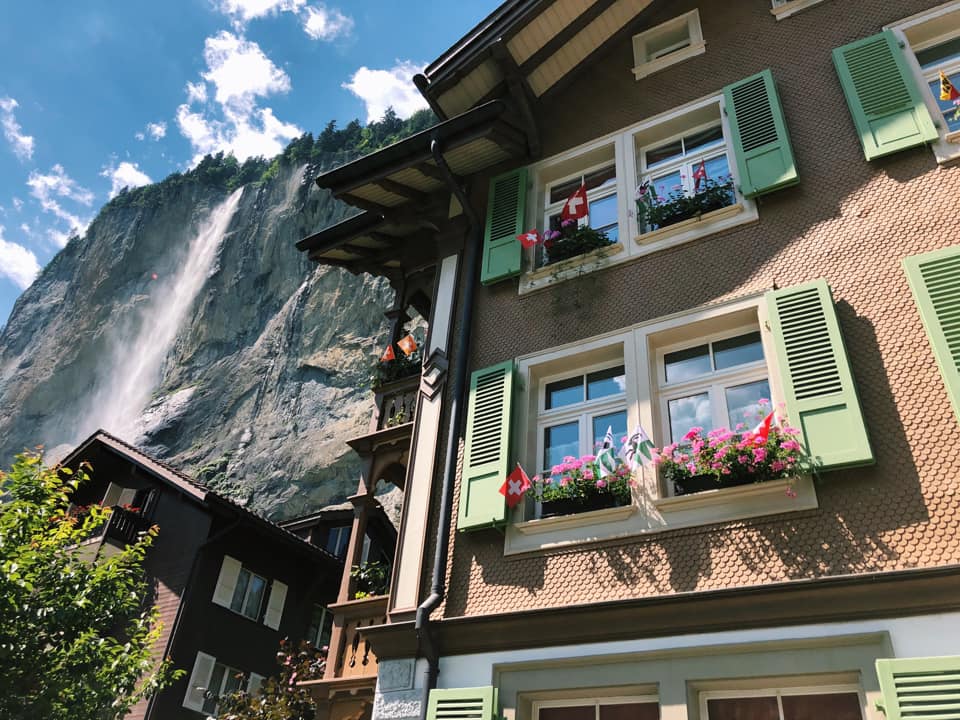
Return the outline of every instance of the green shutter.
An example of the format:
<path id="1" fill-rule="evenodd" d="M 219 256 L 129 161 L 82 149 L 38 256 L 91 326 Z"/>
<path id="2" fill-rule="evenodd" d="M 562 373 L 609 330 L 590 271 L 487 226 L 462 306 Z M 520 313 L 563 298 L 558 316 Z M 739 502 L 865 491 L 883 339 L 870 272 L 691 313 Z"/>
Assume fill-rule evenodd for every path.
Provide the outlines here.
<path id="1" fill-rule="evenodd" d="M 944 657 L 891 659 L 880 659 L 875 662 L 882 699 L 878 704 L 885 714 L 887 720 L 907 720 L 912 718 L 928 720 L 947 720 L 960 718 L 960 656 Z"/>
<path id="2" fill-rule="evenodd" d="M 938 134 L 897 38 L 889 30 L 835 49 L 833 53 L 834 63 L 867 159 L 870 160 L 936 140 Z"/>
<path id="3" fill-rule="evenodd" d="M 508 473 L 510 420 L 513 377 L 513 361 L 508 361 L 473 373 L 471 379 L 466 435 L 459 504 L 458 527 L 460 531 L 492 527 L 502 525 L 506 519 L 505 498 L 499 491 Z"/>
<path id="4" fill-rule="evenodd" d="M 822 280 L 767 293 L 770 328 L 773 334 L 785 397 L 788 421 L 802 430 L 805 449 L 821 470 L 868 464 L 874 461 L 828 284 Z"/>
<path id="5" fill-rule="evenodd" d="M 725 107 L 729 118 L 740 181 L 740 192 L 746 197 L 754 197 L 797 184 L 799 179 L 790 143 L 783 112 L 771 71 L 766 70 L 724 88 Z"/>
<path id="6" fill-rule="evenodd" d="M 931 343 L 935 357 L 955 411 L 960 417 L 960 246 L 946 249 L 918 256 L 910 257 L 903 260 L 908 280 L 915 297 L 919 312 Z"/>
<path id="7" fill-rule="evenodd" d="M 481 283 L 491 284 L 520 274 L 522 249 L 516 237 L 522 233 L 526 207 L 526 195 L 527 171 L 525 167 L 492 178 L 490 182 L 481 274 Z"/>
<path id="8" fill-rule="evenodd" d="M 493 720 L 497 711 L 497 689 L 491 686 L 484 687 L 455 689 L 434 689 L 430 691 L 426 720 Z"/>

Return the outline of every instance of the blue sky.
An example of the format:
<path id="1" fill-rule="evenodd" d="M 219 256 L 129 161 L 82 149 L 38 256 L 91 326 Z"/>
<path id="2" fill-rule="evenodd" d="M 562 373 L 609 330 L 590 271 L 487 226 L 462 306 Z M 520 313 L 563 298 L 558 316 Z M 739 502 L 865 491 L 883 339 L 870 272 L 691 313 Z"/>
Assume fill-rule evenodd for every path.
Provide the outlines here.
<path id="1" fill-rule="evenodd" d="M 103 203 L 124 186 L 138 186 L 192 166 L 205 152 L 232 151 L 240 160 L 251 155 L 271 156 L 303 131 L 319 132 L 330 119 L 342 126 L 357 116 L 364 122 L 380 117 L 389 104 L 404 118 L 424 104 L 409 79 L 497 6 L 497 0 L 420 0 L 414 4 L 377 0 L 322 2 L 315 0 L 177 0 L 173 2 L 126 2 L 91 0 L 81 3 L 52 0 L 32 3 L 5 3 L 0 33 L 0 323 L 5 322 L 16 298 L 75 231 L 81 233 Z"/>

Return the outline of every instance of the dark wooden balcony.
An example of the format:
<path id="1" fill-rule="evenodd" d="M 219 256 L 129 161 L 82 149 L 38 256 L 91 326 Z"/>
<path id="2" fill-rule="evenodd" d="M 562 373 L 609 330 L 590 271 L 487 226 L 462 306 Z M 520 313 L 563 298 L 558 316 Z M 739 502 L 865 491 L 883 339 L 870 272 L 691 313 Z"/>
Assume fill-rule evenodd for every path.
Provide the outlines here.
<path id="1" fill-rule="evenodd" d="M 419 373 L 381 386 L 376 390 L 376 400 L 375 419 L 372 430 L 378 431 L 412 422 L 414 417 L 419 392 L 420 378 Z"/>
<path id="2" fill-rule="evenodd" d="M 362 628 L 386 623 L 388 596 L 376 596 L 342 603 L 331 607 L 343 624 L 338 648 L 331 648 L 331 653 L 335 651 L 332 678 L 376 678 L 378 670 L 378 661 L 369 644 L 361 635 Z"/>

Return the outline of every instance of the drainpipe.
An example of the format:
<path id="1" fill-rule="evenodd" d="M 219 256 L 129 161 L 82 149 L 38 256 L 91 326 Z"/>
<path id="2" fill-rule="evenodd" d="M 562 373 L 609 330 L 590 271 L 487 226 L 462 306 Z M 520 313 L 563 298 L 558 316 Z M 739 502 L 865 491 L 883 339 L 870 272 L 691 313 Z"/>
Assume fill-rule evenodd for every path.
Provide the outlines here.
<path id="1" fill-rule="evenodd" d="M 436 537 L 431 593 L 417 608 L 415 624 L 419 645 L 427 661 L 420 713 L 421 720 L 426 720 L 429 693 L 436 685 L 439 668 L 439 654 L 430 631 L 430 613 L 443 601 L 445 594 L 445 577 L 452 510 L 452 490 L 456 474 L 459 442 L 462 433 L 463 411 L 469 353 L 477 267 L 480 251 L 482 226 L 478 216 L 444 158 L 438 141 L 434 139 L 430 142 L 433 158 L 451 191 L 457 199 L 469 221 L 469 227 L 465 259 L 465 291 L 461 300 L 458 337 L 455 346 L 458 356 L 453 379 L 444 471 L 441 492 L 441 505 Z"/>
<path id="2" fill-rule="evenodd" d="M 237 514 L 233 522 L 214 535 L 209 537 L 199 546 L 194 554 L 183 596 L 178 606 L 176 615 L 164 650 L 163 659 L 170 658 L 172 651 L 185 609 L 191 598 L 193 589 L 195 585 L 195 576 L 199 558 L 209 545 L 219 540 L 238 527 L 241 522 L 241 516 Z M 154 693 L 149 699 L 144 716 L 146 720 L 152 717 L 155 702 L 160 693 Z"/>

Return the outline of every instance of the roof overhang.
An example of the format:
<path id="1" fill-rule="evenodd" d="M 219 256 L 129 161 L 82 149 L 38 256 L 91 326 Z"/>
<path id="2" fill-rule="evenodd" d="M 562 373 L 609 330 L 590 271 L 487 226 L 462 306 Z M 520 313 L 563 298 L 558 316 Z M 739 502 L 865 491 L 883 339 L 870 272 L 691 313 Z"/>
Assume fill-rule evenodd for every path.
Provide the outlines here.
<path id="1" fill-rule="evenodd" d="M 325 264 L 345 267 L 352 271 L 386 275 L 435 261 L 438 242 L 444 243 L 444 235 L 457 235 L 462 220 L 451 218 L 449 185 L 443 171 L 434 160 L 431 144 L 436 140 L 455 179 L 466 177 L 529 154 L 526 137 L 508 118 L 508 104 L 494 100 L 376 152 L 321 175 L 316 181 L 319 187 L 330 190 L 334 197 L 360 209 L 361 213 L 299 241 L 296 248 L 307 252 L 312 260 Z"/>
<path id="2" fill-rule="evenodd" d="M 426 68 L 417 85 L 437 114 L 444 117 L 461 113 L 490 98 L 517 94 L 516 89 L 510 89 L 511 80 L 518 80 L 527 94 L 535 100 L 560 89 L 568 78 L 592 56 L 598 53 L 633 27 L 633 22 L 654 0 L 510 0 L 498 8 Z"/>

